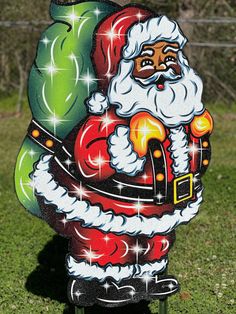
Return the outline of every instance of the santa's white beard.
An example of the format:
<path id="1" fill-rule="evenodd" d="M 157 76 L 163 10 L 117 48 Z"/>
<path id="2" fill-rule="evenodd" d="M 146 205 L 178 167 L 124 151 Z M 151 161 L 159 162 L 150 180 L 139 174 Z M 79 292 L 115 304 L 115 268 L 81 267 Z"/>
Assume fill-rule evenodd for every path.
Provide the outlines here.
<path id="1" fill-rule="evenodd" d="M 118 106 L 116 111 L 118 116 L 125 117 L 129 117 L 141 111 L 147 111 L 160 120 L 168 127 L 174 127 L 188 123 L 193 119 L 194 115 L 198 115 L 202 113 L 204 109 L 201 99 L 203 86 L 200 77 L 188 65 L 187 59 L 183 57 L 181 52 L 178 56 L 182 71 L 182 78 L 175 81 L 165 81 L 165 90 L 158 90 L 156 84 L 144 85 L 132 78 L 133 68 L 134 64 L 133 60 L 121 60 L 117 74 L 112 80 L 109 86 L 108 97 L 111 104 Z"/>

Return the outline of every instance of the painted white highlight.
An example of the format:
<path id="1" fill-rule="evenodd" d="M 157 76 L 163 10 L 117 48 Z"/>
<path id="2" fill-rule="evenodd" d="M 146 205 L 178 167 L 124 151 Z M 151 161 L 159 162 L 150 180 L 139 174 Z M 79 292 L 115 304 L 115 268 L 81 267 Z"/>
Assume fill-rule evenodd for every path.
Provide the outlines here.
<path id="1" fill-rule="evenodd" d="M 170 139 L 171 144 L 169 150 L 171 153 L 171 158 L 173 161 L 172 167 L 173 169 L 173 173 L 176 177 L 181 175 L 186 174 L 189 172 L 189 159 L 190 161 L 189 152 L 188 140 L 183 126 L 178 126 L 180 127 L 170 129 L 169 139 Z"/>
<path id="2" fill-rule="evenodd" d="M 166 251 L 169 247 L 170 244 L 168 240 L 167 239 L 163 239 L 162 242 L 162 243 L 164 246 L 162 249 L 162 251 Z"/>
<path id="3" fill-rule="evenodd" d="M 118 285 L 113 282 L 112 283 L 116 288 L 116 289 L 120 290 L 128 288 L 129 289 L 133 289 L 131 290 L 135 291 L 135 288 L 133 286 L 129 285 L 119 287 Z"/>
<path id="4" fill-rule="evenodd" d="M 109 45 L 107 51 L 108 64 L 108 68 L 106 74 L 106 76 L 110 74 L 111 68 L 111 45 Z"/>
<path id="5" fill-rule="evenodd" d="M 91 239 L 84 236 L 76 229 L 78 228 L 74 228 L 75 231 L 78 236 L 82 239 L 88 241 L 86 240 L 91 240 Z"/>
<path id="6" fill-rule="evenodd" d="M 76 282 L 76 280 L 74 280 L 71 285 L 71 291 L 70 289 L 71 298 L 74 302 L 74 298 L 73 289 Z"/>
<path id="7" fill-rule="evenodd" d="M 51 54 L 51 60 L 52 64 L 55 64 L 54 55 L 54 50 L 57 39 L 58 41 L 59 36 L 57 36 L 53 41 L 51 47 L 51 52 L 50 50 Z"/>
<path id="8" fill-rule="evenodd" d="M 108 303 L 113 303 L 111 304 L 116 303 L 117 303 L 117 304 L 125 302 L 130 301 L 130 299 L 117 300 L 113 300 L 107 299 L 97 298 L 97 300 Z"/>
<path id="9" fill-rule="evenodd" d="M 80 35 L 82 29 L 84 25 L 90 18 L 88 17 L 89 18 L 85 18 L 83 21 L 83 23 L 82 21 L 78 29 L 78 37 L 79 39 Z"/>
<path id="10" fill-rule="evenodd" d="M 133 150 L 133 145 L 131 141 L 129 136 L 130 132 L 129 127 L 125 126 L 118 126 L 113 134 L 109 137 L 108 144 L 108 150 L 111 156 L 111 166 L 115 169 L 117 173 L 124 173 L 131 176 L 135 176 L 137 173 L 142 171 L 144 167 L 146 161 L 146 157 L 139 158 L 138 154 Z"/>
<path id="11" fill-rule="evenodd" d="M 23 185 L 22 176 L 20 179 L 20 186 L 22 191 L 26 198 L 30 201 L 30 199 L 24 188 L 24 183 Z"/>
<path id="12" fill-rule="evenodd" d="M 89 263 L 82 261 L 78 261 L 74 259 L 71 255 L 67 255 L 67 268 L 69 276 L 73 276 L 78 278 L 82 278 L 88 280 L 95 278 L 101 282 L 105 281 L 108 277 L 112 277 L 116 282 L 120 282 L 122 279 L 134 277 L 136 278 L 141 277 L 146 273 L 149 273 L 151 276 L 157 273 L 162 272 L 166 268 L 168 261 L 167 259 L 162 259 L 162 260 L 150 263 L 147 263 L 143 265 L 138 264 L 134 264 L 122 266 L 111 265 L 109 264 L 103 267 L 99 266 L 98 264 L 94 264 L 90 265 Z"/>
<path id="13" fill-rule="evenodd" d="M 173 213 L 165 214 L 161 217 L 146 217 L 142 215 L 128 216 L 122 214 L 116 215 L 112 210 L 104 212 L 100 206 L 94 206 L 88 201 L 81 201 L 68 195 L 67 189 L 61 186 L 54 180 L 53 175 L 49 172 L 50 168 L 49 164 L 52 157 L 52 155 L 44 155 L 37 164 L 36 169 L 32 177 L 34 179 L 35 187 L 35 191 L 38 195 L 43 196 L 47 204 L 51 204 L 56 206 L 56 212 L 65 214 L 68 221 L 80 221 L 83 227 L 96 228 L 107 233 L 107 232 L 111 232 L 119 234 L 126 234 L 134 236 L 141 235 L 141 234 L 152 238 L 155 234 L 168 234 L 179 225 L 188 222 L 195 217 L 198 212 L 202 199 L 202 190 L 197 193 L 195 201 L 189 201 L 186 207 L 181 209 L 175 209 Z"/>
<path id="14" fill-rule="evenodd" d="M 76 86 L 79 80 L 80 75 L 80 71 L 78 62 L 76 56 L 72 53 L 70 57 L 72 61 L 74 61 L 76 69 L 76 72 L 75 85 Z"/>
<path id="15" fill-rule="evenodd" d="M 22 164 L 26 155 L 27 155 L 28 151 L 25 151 L 21 157 L 19 163 L 18 169 L 21 170 Z"/>
<path id="16" fill-rule="evenodd" d="M 128 253 L 129 251 L 129 247 L 126 241 L 122 240 L 123 244 L 124 242 L 125 248 L 125 252 L 121 257 L 121 258 L 125 257 Z"/>
<path id="17" fill-rule="evenodd" d="M 53 113 L 53 112 L 49 106 L 47 100 L 46 99 L 45 90 L 46 82 L 45 82 L 42 89 L 42 93 L 43 101 L 45 106 L 52 115 Z"/>
<path id="18" fill-rule="evenodd" d="M 68 102 L 72 95 L 72 93 L 70 93 L 67 97 L 65 102 Z"/>
<path id="19" fill-rule="evenodd" d="M 114 194 L 107 192 L 106 192 L 103 190 L 98 189 L 93 186 L 89 185 L 87 186 L 92 189 L 93 189 L 93 190 L 103 194 L 106 195 L 107 195 L 113 198 L 117 198 L 123 200 L 134 201 L 132 202 L 136 201 L 151 202 L 154 200 L 152 199 L 147 199 L 149 198 L 144 199 L 140 198 L 136 198 L 128 197 L 120 195 Z"/>
<path id="20" fill-rule="evenodd" d="M 136 185 L 129 184 L 125 182 L 121 182 L 114 179 L 113 181 L 123 186 L 123 188 L 128 187 L 126 186 L 134 188 L 141 189 L 153 190 L 153 187 L 152 186 Z"/>
<path id="21" fill-rule="evenodd" d="M 150 250 L 150 244 L 149 242 L 146 250 L 143 255 L 146 255 Z"/>
<path id="22" fill-rule="evenodd" d="M 86 135 L 86 134 L 88 131 L 93 125 L 92 124 L 90 125 L 84 130 L 80 139 L 80 147 L 84 146 L 83 145 L 83 141 Z"/>
<path id="23" fill-rule="evenodd" d="M 82 176 L 86 178 L 90 178 L 95 176 L 98 174 L 96 173 L 89 175 L 84 172 L 81 166 L 79 160 L 78 162 L 78 166 L 80 173 L 81 171 Z"/>

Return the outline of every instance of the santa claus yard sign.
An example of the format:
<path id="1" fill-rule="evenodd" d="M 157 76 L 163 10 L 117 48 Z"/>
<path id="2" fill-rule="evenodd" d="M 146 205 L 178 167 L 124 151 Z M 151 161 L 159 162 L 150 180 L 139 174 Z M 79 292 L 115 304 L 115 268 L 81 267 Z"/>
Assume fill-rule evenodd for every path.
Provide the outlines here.
<path id="1" fill-rule="evenodd" d="M 54 22 L 43 34 L 39 42 L 36 58 L 30 73 L 28 94 L 33 117 L 18 157 L 15 176 L 16 190 L 21 203 L 32 213 L 44 219 L 56 232 L 70 240 L 69 252 L 65 259 L 69 278 L 68 295 L 71 302 L 80 306 L 89 306 L 96 304 L 107 307 L 120 306 L 143 300 L 163 299 L 178 291 L 179 285 L 175 277 L 165 275 L 169 251 L 175 239 L 175 230 L 179 225 L 187 223 L 197 215 L 202 199 L 203 189 L 201 179 L 210 162 L 210 146 L 209 139 L 213 126 L 212 118 L 202 103 L 202 81 L 190 66 L 182 51 L 187 40 L 176 22 L 165 16 L 160 16 L 145 8 L 134 5 L 121 7 L 111 2 L 89 1 L 65 5 L 52 3 L 50 12 Z"/>

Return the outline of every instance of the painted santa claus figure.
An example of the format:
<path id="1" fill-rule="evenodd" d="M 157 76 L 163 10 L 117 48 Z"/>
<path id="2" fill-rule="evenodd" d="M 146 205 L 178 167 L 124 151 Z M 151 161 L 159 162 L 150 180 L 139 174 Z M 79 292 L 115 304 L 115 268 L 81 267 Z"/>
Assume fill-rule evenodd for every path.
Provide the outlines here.
<path id="1" fill-rule="evenodd" d="M 101 22 L 94 35 L 94 49 L 91 56 L 96 73 L 99 89 L 91 94 L 85 103 L 88 113 L 87 118 L 80 123 L 54 153 L 44 155 L 36 166 L 34 174 L 35 190 L 45 218 L 56 231 L 70 239 L 70 253 L 67 257 L 67 268 L 70 276 L 69 297 L 72 303 L 87 306 L 96 303 L 105 306 L 118 306 L 144 299 L 148 300 L 164 298 L 179 290 L 178 280 L 171 276 L 164 276 L 168 261 L 167 255 L 175 239 L 175 227 L 188 223 L 198 213 L 203 191 L 201 177 L 207 168 L 210 160 L 210 149 L 209 136 L 213 127 L 212 119 L 202 102 L 202 81 L 189 64 L 183 53 L 183 49 L 187 41 L 176 22 L 169 19 L 165 16 L 157 16 L 147 10 L 133 6 L 127 6 L 114 13 Z"/>

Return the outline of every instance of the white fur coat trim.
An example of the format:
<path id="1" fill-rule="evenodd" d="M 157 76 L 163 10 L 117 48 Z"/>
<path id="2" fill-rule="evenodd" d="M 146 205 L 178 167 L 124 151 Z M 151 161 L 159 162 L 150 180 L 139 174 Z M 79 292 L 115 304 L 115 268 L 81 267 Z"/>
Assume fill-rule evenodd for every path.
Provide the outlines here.
<path id="1" fill-rule="evenodd" d="M 142 171 L 144 167 L 146 161 L 145 157 L 139 158 L 138 154 L 134 151 L 132 142 L 130 140 L 130 135 L 129 137 L 130 132 L 129 127 L 125 126 L 118 126 L 113 134 L 109 138 L 109 143 L 108 141 L 109 148 L 108 148 L 111 158 L 111 166 L 115 169 L 117 173 L 122 173 L 126 174 L 130 176 L 135 176 L 137 173 Z"/>
<path id="2" fill-rule="evenodd" d="M 144 265 L 135 264 L 120 266 L 108 264 L 107 266 L 102 267 L 97 264 L 90 265 L 88 262 L 80 261 L 76 261 L 72 256 L 68 255 L 67 258 L 67 268 L 69 276 L 71 276 L 88 280 L 96 279 L 102 282 L 108 277 L 112 277 L 115 281 L 119 282 L 123 279 L 127 279 L 133 277 L 141 277 L 147 273 L 151 276 L 164 271 L 168 263 L 168 259 L 165 258 L 161 260 L 150 263 L 142 264 Z"/>
<path id="3" fill-rule="evenodd" d="M 168 234 L 179 225 L 188 222 L 195 217 L 198 212 L 202 199 L 202 190 L 197 193 L 197 199 L 194 201 L 190 201 L 186 207 L 181 209 L 175 209 L 173 213 L 169 214 L 165 214 L 161 217 L 146 217 L 141 214 L 129 217 L 123 214 L 117 215 L 111 210 L 106 212 L 99 206 L 91 205 L 90 201 L 81 201 L 74 197 L 69 196 L 67 189 L 61 186 L 55 181 L 53 176 L 50 172 L 50 161 L 53 156 L 51 155 L 44 155 L 37 164 L 36 169 L 32 177 L 34 181 L 35 189 L 36 194 L 44 197 L 45 203 L 55 205 L 57 213 L 65 214 L 67 221 L 80 221 L 84 227 L 92 228 L 96 228 L 104 232 L 111 232 L 119 234 L 127 234 L 132 236 L 145 235 L 149 237 L 152 237 L 157 234 Z"/>
<path id="4" fill-rule="evenodd" d="M 189 172 L 189 152 L 187 134 L 186 136 L 185 130 L 183 126 L 180 126 L 175 128 L 171 128 L 170 131 L 169 139 L 171 143 L 169 150 L 171 153 L 171 158 L 173 161 L 172 170 L 173 168 L 173 173 L 176 177 L 185 174 Z"/>

